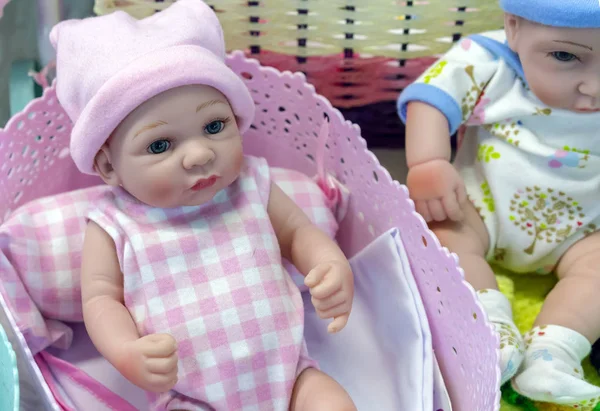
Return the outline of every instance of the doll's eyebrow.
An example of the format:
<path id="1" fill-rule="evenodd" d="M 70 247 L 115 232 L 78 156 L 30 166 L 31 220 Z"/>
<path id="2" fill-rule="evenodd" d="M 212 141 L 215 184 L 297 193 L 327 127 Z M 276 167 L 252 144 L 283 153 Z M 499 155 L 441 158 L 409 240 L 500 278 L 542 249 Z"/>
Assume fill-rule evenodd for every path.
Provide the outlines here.
<path id="1" fill-rule="evenodd" d="M 196 109 L 196 113 L 197 113 L 201 110 L 207 107 L 218 104 L 226 104 L 224 101 L 217 99 L 200 104 Z"/>
<path id="2" fill-rule="evenodd" d="M 158 127 L 162 125 L 166 125 L 168 124 L 164 121 L 160 120 L 145 126 L 138 130 L 134 136 L 134 138 L 145 131 Z"/>
<path id="3" fill-rule="evenodd" d="M 559 43 L 568 44 L 576 46 L 587 49 L 591 51 L 593 51 L 593 48 L 589 46 L 573 42 L 569 41 L 554 40 L 554 42 Z"/>

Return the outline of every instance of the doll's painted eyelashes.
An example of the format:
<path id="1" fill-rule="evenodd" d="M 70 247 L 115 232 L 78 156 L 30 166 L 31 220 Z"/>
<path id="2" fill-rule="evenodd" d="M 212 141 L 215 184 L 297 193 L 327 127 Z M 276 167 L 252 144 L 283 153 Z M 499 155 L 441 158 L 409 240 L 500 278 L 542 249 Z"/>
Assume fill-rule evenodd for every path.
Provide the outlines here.
<path id="1" fill-rule="evenodd" d="M 230 121 L 231 120 L 230 116 L 225 118 L 216 118 L 205 124 L 203 131 L 208 134 L 213 135 L 220 133 Z"/>
<path id="2" fill-rule="evenodd" d="M 161 154 L 165 152 L 170 148 L 171 144 L 170 140 L 165 139 L 161 139 L 153 142 L 149 145 L 147 151 L 151 154 Z"/>
<path id="3" fill-rule="evenodd" d="M 225 118 L 216 118 L 205 124 L 203 129 L 206 134 L 213 135 L 220 133 L 231 120 L 230 116 Z M 169 150 L 172 144 L 172 142 L 168 139 L 162 138 L 151 143 L 147 148 L 147 152 L 150 154 L 161 154 Z"/>
<path id="4" fill-rule="evenodd" d="M 218 120 L 210 122 L 208 125 L 205 126 L 204 131 L 208 134 L 217 134 L 222 131 L 225 125 L 222 121 Z"/>
<path id="5" fill-rule="evenodd" d="M 579 58 L 575 55 L 571 53 L 562 51 L 557 51 L 549 53 L 549 56 L 551 56 L 556 60 L 562 62 L 570 62 L 575 60 L 579 60 Z"/>

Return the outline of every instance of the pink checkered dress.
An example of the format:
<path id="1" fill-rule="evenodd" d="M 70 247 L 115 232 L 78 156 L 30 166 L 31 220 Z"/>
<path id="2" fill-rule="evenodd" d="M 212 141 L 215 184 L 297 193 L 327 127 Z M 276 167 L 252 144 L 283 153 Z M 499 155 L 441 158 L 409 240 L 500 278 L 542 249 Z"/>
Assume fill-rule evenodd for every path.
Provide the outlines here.
<path id="1" fill-rule="evenodd" d="M 267 213 L 267 207 L 271 182 L 268 165 L 264 159 L 248 157 L 237 181 L 217 194 L 211 202 L 201 206 L 160 209 L 144 205 L 119 188 L 103 194 L 88 217 L 99 225 L 113 238 L 124 277 L 125 304 L 131 313 L 141 334 L 170 333 L 178 342 L 179 366 L 179 381 L 171 393 L 152 398 L 153 409 L 218 410 L 287 410 L 295 379 L 305 368 L 316 365 L 308 356 L 304 336 L 303 303 L 298 289 L 282 266 L 279 246 Z"/>

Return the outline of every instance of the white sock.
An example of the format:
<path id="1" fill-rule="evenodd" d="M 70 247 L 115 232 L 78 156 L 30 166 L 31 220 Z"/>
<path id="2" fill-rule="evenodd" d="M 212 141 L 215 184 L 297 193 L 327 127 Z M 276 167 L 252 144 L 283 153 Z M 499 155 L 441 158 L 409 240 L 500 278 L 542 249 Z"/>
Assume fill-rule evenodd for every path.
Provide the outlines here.
<path id="1" fill-rule="evenodd" d="M 493 324 L 500 337 L 500 358 L 501 384 L 503 384 L 514 376 L 522 363 L 524 356 L 525 346 L 521 334 L 514 323 L 513 319 L 511 306 L 508 300 L 500 291 L 491 289 L 478 290 L 478 297 L 485 311 L 488 316 L 488 320 Z"/>
<path id="2" fill-rule="evenodd" d="M 589 353 L 591 349 L 591 344 L 584 336 L 575 331 L 565 327 L 553 325 L 549 325 L 535 328 L 525 335 L 527 347 L 522 370 L 512 382 L 513 388 L 519 393 L 533 400 L 573 406 L 579 409 L 593 409 L 600 400 L 600 388 L 590 384 L 583 380 L 584 376 L 581 362 Z"/>

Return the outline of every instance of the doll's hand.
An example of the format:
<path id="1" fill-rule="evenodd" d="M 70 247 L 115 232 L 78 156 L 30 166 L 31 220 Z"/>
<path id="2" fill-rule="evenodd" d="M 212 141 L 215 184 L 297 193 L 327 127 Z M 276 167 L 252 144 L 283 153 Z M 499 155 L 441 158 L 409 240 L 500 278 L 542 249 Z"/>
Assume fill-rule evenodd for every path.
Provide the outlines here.
<path id="1" fill-rule="evenodd" d="M 120 370 L 124 375 L 128 379 L 134 384 L 147 391 L 159 393 L 168 391 L 176 384 L 178 367 L 177 348 L 175 339 L 171 336 L 167 334 L 150 334 L 124 345 L 123 360 L 123 370 Z"/>
<path id="2" fill-rule="evenodd" d="M 458 221 L 463 220 L 463 207 L 467 199 L 464 183 L 456 168 L 447 160 L 435 159 L 414 166 L 409 169 L 407 180 L 407 186 L 411 197 L 415 204 L 416 211 L 424 218 L 426 222 L 447 220 Z"/>
<path id="3" fill-rule="evenodd" d="M 353 281 L 353 275 L 349 263 L 345 261 L 334 260 L 326 263 L 319 264 L 309 272 L 305 279 L 305 285 L 309 287 L 312 298 L 311 300 L 320 318 L 325 319 L 331 318 L 335 319 L 328 325 L 328 332 L 333 333 L 337 332 L 344 328 L 348 320 L 352 306 L 354 286 Z"/>

